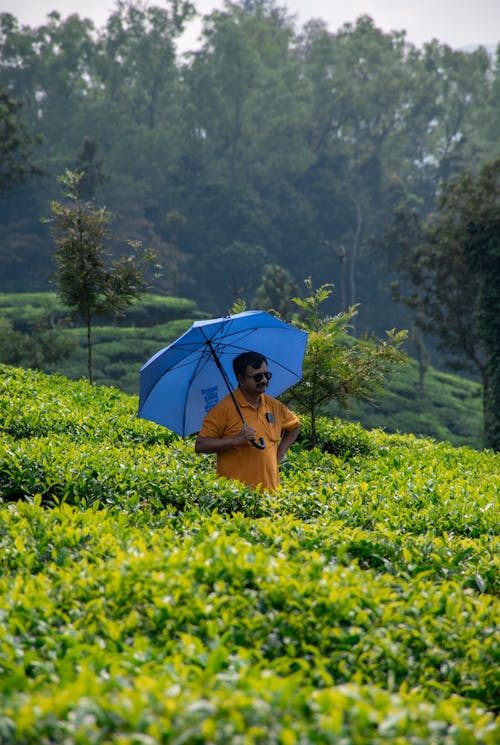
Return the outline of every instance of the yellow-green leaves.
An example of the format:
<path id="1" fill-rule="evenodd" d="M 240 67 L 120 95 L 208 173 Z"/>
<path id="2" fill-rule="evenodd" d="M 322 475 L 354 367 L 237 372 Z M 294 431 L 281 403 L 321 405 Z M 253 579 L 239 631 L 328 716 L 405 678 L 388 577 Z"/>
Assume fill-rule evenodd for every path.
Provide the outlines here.
<path id="1" fill-rule="evenodd" d="M 282 487 L 270 496 L 215 477 L 212 460 L 195 457 L 192 444 L 136 419 L 134 402 L 116 392 L 4 367 L 1 371 L 3 424 L 0 458 L 0 741 L 15 745 L 139 744 L 228 743 L 287 745 L 310 743 L 493 745 L 500 741 L 499 702 L 500 540 L 498 514 L 499 459 L 491 452 L 478 453 L 408 436 L 399 438 L 332 421 L 323 427 L 324 452 L 293 449 L 282 472 Z"/>

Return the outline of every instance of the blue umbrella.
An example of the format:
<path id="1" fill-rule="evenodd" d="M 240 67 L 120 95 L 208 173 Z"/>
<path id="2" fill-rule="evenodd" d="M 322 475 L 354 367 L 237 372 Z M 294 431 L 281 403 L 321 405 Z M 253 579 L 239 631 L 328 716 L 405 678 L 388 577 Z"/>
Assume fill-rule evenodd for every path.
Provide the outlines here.
<path id="1" fill-rule="evenodd" d="M 203 418 L 212 407 L 237 385 L 232 368 L 232 360 L 242 352 L 255 351 L 265 356 L 273 375 L 267 390 L 270 395 L 275 397 L 301 380 L 301 372 L 307 337 L 307 333 L 282 321 L 263 311 L 246 311 L 241 313 L 211 320 L 195 322 L 188 331 L 171 344 L 158 352 L 146 362 L 140 371 L 140 396 L 138 416 L 153 421 L 184 436 L 198 432 L 201 428 Z M 233 400 L 243 422 L 243 417 L 234 396 Z"/>

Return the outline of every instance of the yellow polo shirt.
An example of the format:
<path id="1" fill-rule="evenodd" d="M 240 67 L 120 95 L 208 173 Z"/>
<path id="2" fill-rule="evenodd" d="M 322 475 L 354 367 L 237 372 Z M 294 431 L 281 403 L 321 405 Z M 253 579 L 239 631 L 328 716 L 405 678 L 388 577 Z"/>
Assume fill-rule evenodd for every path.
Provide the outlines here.
<path id="1" fill-rule="evenodd" d="M 277 450 L 284 431 L 289 431 L 298 426 L 299 420 L 287 407 L 276 399 L 261 393 L 258 409 L 252 407 L 238 388 L 233 392 L 246 423 L 256 430 L 256 440 L 263 436 L 265 443 L 265 449 L 257 449 L 249 442 L 229 449 L 217 454 L 217 471 L 218 475 L 237 480 L 251 486 L 272 490 L 279 486 L 279 475 L 277 459 Z M 231 396 L 229 394 L 206 413 L 199 435 L 203 437 L 224 438 L 234 436 L 242 430 L 242 423 Z"/>

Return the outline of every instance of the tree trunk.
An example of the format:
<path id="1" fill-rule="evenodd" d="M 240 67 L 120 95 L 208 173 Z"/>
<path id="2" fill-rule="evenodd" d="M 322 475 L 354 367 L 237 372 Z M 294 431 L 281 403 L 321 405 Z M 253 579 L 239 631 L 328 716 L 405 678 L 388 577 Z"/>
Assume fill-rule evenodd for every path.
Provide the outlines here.
<path id="1" fill-rule="evenodd" d="M 425 376 L 427 369 L 427 352 L 422 332 L 418 326 L 414 325 L 413 332 L 413 336 L 417 352 L 418 363 L 419 383 L 419 390 L 420 394 L 424 394 Z"/>
<path id="2" fill-rule="evenodd" d="M 91 328 L 91 316 L 87 315 L 86 319 L 87 337 L 87 351 L 88 373 L 88 378 L 91 385 L 93 384 L 92 371 L 92 351 Z"/>
<path id="3" fill-rule="evenodd" d="M 347 253 L 345 248 L 342 244 L 338 249 L 337 253 L 339 257 L 340 265 L 340 309 L 343 314 L 347 311 L 346 288 L 346 259 Z"/>
<path id="4" fill-rule="evenodd" d="M 361 238 L 362 226 L 362 213 L 361 206 L 358 199 L 354 198 L 353 200 L 356 208 L 356 227 L 351 256 L 350 271 L 349 280 L 350 278 L 350 305 L 355 305 L 357 300 L 356 295 L 356 281 L 355 274 Z M 354 335 L 356 331 L 354 317 L 351 321 Z"/>
<path id="5" fill-rule="evenodd" d="M 311 410 L 310 420 L 311 422 L 311 450 L 313 450 L 316 446 L 316 419 L 314 406 Z"/>
<path id="6" fill-rule="evenodd" d="M 499 453 L 500 449 L 500 355 L 498 348 L 498 343 L 492 344 L 490 339 L 486 339 L 488 359 L 485 368 L 484 374 L 482 378 L 483 386 L 483 408 L 484 440 L 485 446 Z"/>

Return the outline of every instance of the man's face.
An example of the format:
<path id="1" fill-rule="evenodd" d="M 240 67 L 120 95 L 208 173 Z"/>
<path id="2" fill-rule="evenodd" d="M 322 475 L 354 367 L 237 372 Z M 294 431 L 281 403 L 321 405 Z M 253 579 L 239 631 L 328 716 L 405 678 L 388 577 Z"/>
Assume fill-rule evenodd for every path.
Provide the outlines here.
<path id="1" fill-rule="evenodd" d="M 242 382 L 243 387 L 250 393 L 262 393 L 268 388 L 268 381 L 264 374 L 268 372 L 268 368 L 267 363 L 263 362 L 260 367 L 254 368 L 248 364 L 245 375 Z"/>

